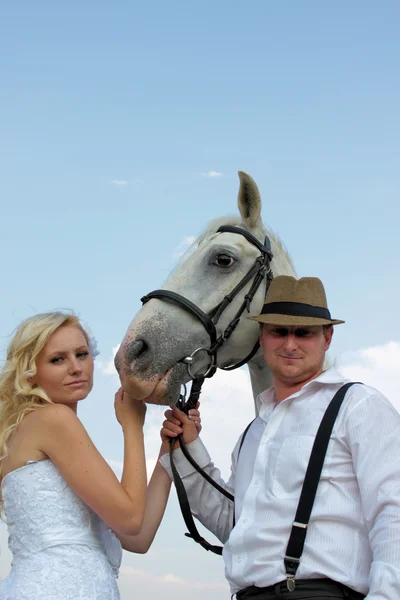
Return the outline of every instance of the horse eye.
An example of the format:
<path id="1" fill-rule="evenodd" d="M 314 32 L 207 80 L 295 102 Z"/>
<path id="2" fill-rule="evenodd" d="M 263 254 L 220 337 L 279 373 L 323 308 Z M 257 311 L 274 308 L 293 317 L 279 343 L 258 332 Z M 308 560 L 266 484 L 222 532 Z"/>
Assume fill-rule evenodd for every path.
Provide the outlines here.
<path id="1" fill-rule="evenodd" d="M 235 262 L 234 258 L 228 255 L 222 254 L 218 255 L 217 255 L 215 259 L 215 263 L 220 267 L 229 267 Z"/>

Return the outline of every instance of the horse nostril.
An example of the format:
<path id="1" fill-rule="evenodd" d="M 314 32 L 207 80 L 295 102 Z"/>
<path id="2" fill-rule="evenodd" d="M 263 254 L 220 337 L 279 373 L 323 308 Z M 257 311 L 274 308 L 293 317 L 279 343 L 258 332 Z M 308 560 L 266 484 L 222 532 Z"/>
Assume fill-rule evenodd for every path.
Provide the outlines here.
<path id="1" fill-rule="evenodd" d="M 133 362 L 149 350 L 149 346 L 145 340 L 141 339 L 136 339 L 129 344 L 126 349 L 126 360 L 128 364 Z"/>

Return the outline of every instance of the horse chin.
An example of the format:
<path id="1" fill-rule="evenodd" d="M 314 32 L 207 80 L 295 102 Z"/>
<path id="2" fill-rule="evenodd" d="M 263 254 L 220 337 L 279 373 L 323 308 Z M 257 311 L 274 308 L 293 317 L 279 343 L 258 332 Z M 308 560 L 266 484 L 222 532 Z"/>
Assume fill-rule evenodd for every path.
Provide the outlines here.
<path id="1" fill-rule="evenodd" d="M 147 380 L 134 376 L 130 376 L 129 378 L 121 378 L 121 385 L 125 393 L 130 396 L 138 400 L 147 401 L 154 393 L 160 382 L 155 379 Z"/>
<path id="2" fill-rule="evenodd" d="M 139 375 L 131 376 L 121 381 L 124 392 L 137 399 L 144 401 L 149 404 L 154 404 L 168 406 L 175 404 L 179 398 L 181 386 L 188 379 L 186 366 L 182 364 L 176 364 L 165 373 L 163 375 L 155 376 L 149 379 L 145 379 Z"/>

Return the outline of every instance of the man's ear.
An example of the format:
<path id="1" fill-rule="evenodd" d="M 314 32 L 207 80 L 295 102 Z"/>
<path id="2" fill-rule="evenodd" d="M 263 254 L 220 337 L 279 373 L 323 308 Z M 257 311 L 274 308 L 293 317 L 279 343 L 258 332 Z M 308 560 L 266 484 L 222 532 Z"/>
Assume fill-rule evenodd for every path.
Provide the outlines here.
<path id="1" fill-rule="evenodd" d="M 325 347 L 324 345 L 325 352 L 328 351 L 329 347 L 330 347 L 334 331 L 334 327 L 332 326 L 331 326 L 325 329 L 324 328 Z"/>
<path id="2" fill-rule="evenodd" d="M 259 334 L 259 339 L 260 347 L 263 348 L 263 340 L 264 328 L 263 323 L 260 323 Z"/>

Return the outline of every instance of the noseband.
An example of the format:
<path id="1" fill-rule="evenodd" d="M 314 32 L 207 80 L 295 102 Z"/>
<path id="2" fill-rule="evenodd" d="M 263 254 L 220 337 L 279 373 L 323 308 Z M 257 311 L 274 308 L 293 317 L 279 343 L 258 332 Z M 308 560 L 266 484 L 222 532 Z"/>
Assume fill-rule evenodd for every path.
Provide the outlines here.
<path id="1" fill-rule="evenodd" d="M 266 292 L 273 278 L 271 267 L 273 255 L 269 238 L 265 236 L 264 245 L 248 231 L 239 227 L 226 225 L 218 228 L 217 233 L 232 233 L 241 235 L 261 252 L 250 269 L 230 293 L 223 298 L 220 303 L 207 313 L 185 297 L 175 292 L 161 289 L 149 293 L 141 299 L 143 304 L 152 299 L 164 300 L 178 306 L 193 315 L 200 321 L 210 337 L 210 348 L 199 347 L 189 356 L 183 358 L 179 361 L 187 365 L 189 376 L 193 381 L 189 399 L 186 401 L 186 393 L 177 401 L 177 406 L 186 413 L 197 404 L 205 378 L 210 378 L 215 374 L 217 367 L 217 355 L 218 351 L 230 337 L 239 323 L 244 312 L 249 313 L 251 304 L 258 289 L 266 277 Z M 198 532 L 191 513 L 186 492 L 173 460 L 173 446 L 175 440 L 171 439 L 170 448 L 171 468 L 183 517 L 190 533 L 185 534 L 206 549 L 218 554 L 222 554 L 222 547 L 209 544 Z M 252 280 L 249 290 L 235 315 L 223 332 L 218 335 L 216 326 L 222 314 L 242 289 Z M 192 465 L 210 484 L 231 501 L 235 498 L 210 478 L 206 472 L 192 458 L 184 443 L 182 435 L 178 437 L 183 454 Z M 203 374 L 193 373 L 192 366 L 195 357 L 202 353 L 208 355 L 210 362 Z M 259 338 L 256 342 L 252 350 L 244 359 L 231 365 L 220 366 L 221 370 L 230 371 L 245 365 L 255 355 L 259 348 Z"/>

